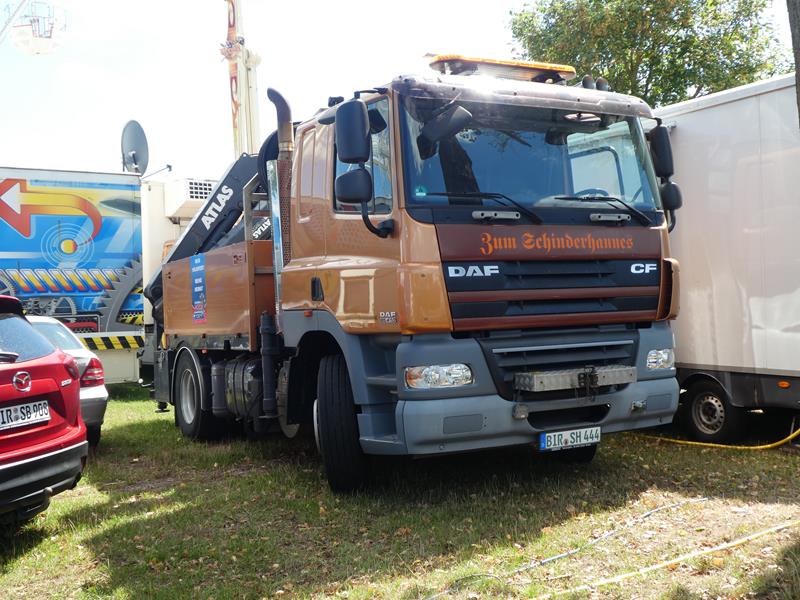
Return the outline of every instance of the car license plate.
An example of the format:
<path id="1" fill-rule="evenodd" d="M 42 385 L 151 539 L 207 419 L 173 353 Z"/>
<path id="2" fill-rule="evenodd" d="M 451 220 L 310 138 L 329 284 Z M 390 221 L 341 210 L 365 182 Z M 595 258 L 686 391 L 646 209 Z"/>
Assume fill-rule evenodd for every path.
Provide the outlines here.
<path id="1" fill-rule="evenodd" d="M 601 435 L 601 428 L 599 426 L 586 428 L 555 432 L 548 432 L 540 434 L 540 438 L 539 449 L 543 451 L 549 451 L 589 445 L 599 443 Z"/>
<path id="2" fill-rule="evenodd" d="M 44 400 L 35 402 L 7 407 L 0 407 L 0 430 L 8 429 L 27 425 L 35 423 L 46 422 L 50 420 L 49 402 Z"/>

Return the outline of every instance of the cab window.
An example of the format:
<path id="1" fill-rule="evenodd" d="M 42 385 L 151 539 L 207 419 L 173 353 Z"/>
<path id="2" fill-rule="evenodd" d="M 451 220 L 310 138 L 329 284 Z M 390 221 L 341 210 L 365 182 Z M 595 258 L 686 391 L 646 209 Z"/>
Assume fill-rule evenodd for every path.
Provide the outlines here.
<path id="1" fill-rule="evenodd" d="M 392 210 L 391 146 L 389 127 L 389 102 L 387 97 L 368 104 L 369 115 L 372 134 L 372 149 L 370 159 L 364 166 L 372 174 L 373 184 L 373 197 L 368 206 L 369 212 L 375 214 L 389 214 Z M 346 213 L 360 212 L 360 207 L 353 205 L 341 204 L 334 198 L 334 211 Z M 340 162 L 337 155 L 335 177 L 359 166 Z"/>

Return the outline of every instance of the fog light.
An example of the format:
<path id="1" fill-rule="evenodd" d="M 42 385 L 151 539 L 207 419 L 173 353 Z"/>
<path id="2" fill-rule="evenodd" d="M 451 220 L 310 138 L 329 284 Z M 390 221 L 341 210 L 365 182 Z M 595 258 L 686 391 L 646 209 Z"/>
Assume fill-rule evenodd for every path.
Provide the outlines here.
<path id="1" fill-rule="evenodd" d="M 651 370 L 660 369 L 669 369 L 674 367 L 674 351 L 671 349 L 661 349 L 657 350 L 651 350 L 647 356 L 647 368 Z"/>
<path id="2" fill-rule="evenodd" d="M 411 367 L 405 367 L 405 378 L 406 384 L 409 388 L 424 389 L 452 387 L 456 387 L 468 385 L 473 382 L 473 376 L 470 367 L 464 364 L 458 363 L 457 364 L 441 365 L 434 365 Z"/>

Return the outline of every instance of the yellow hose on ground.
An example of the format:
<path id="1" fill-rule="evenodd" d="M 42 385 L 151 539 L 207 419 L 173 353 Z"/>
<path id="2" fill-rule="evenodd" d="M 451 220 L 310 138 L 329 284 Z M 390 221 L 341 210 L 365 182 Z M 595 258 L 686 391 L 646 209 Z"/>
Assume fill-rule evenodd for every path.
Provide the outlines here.
<path id="1" fill-rule="evenodd" d="M 800 427 L 787 437 L 774 443 L 752 446 L 741 446 L 683 440 L 646 435 L 641 436 L 647 438 L 670 443 L 693 446 L 715 448 L 742 450 L 766 450 L 775 448 L 787 443 L 800 436 Z"/>
<path id="2" fill-rule="evenodd" d="M 579 592 L 592 591 L 599 587 L 622 582 L 628 579 L 689 560 L 713 553 L 731 549 L 767 535 L 800 525 L 800 519 L 798 519 L 751 534 L 733 541 L 718 545 L 712 548 L 691 552 L 678 557 L 613 577 L 598 580 L 594 582 L 566 590 L 537 596 L 537 600 L 543 600 L 560 596 L 575 594 Z"/>

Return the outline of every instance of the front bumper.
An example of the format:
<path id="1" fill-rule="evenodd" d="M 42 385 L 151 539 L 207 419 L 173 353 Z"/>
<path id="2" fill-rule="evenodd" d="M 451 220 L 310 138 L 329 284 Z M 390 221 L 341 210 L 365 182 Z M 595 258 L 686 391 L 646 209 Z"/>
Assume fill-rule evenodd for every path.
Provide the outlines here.
<path id="1" fill-rule="evenodd" d="M 655 426 L 670 423 L 677 408 L 679 388 L 675 378 L 667 378 L 636 382 L 618 392 L 591 399 L 544 402 L 540 401 L 522 402 L 530 412 L 530 417 L 516 420 L 513 416 L 514 403 L 496 395 L 466 397 L 456 401 L 450 399 L 398 402 L 397 410 L 401 417 L 407 454 L 421 455 L 458 452 L 538 442 L 538 434 L 544 431 L 554 431 L 600 425 L 602 434 Z M 584 417 L 592 414 L 592 407 L 599 409 L 594 413 L 600 415 L 605 411 L 605 406 L 609 407 L 604 417 L 597 420 Z M 548 424 L 542 426 L 536 416 L 548 415 L 558 415 L 540 422 Z M 563 402 L 563 411 L 555 403 Z"/>
<path id="2" fill-rule="evenodd" d="M 395 363 L 396 401 L 390 404 L 387 397 L 376 395 L 364 404 L 358 416 L 361 446 L 366 454 L 398 454 L 421 455 L 467 451 L 537 442 L 540 433 L 600 425 L 602 434 L 655 426 L 671 422 L 678 406 L 679 390 L 674 368 L 653 370 L 647 368 L 647 353 L 653 349 L 671 348 L 674 342 L 667 323 L 654 323 L 649 327 L 634 328 L 623 326 L 513 333 L 486 339 L 458 338 L 443 334 L 419 335 L 404 341 L 397 346 Z M 516 372 L 547 371 L 606 365 L 610 363 L 635 370 L 635 382 L 603 385 L 590 389 L 555 389 L 551 391 L 531 392 L 512 388 Z M 403 382 L 404 367 L 442 363 L 466 363 L 473 372 L 473 382 L 460 387 L 433 389 L 410 389 Z"/>
<path id="3" fill-rule="evenodd" d="M 75 486 L 80 478 L 88 449 L 88 443 L 84 441 L 77 444 L 39 456 L 12 463 L 0 465 L 0 522 L 24 521 L 48 507 L 50 497 Z"/>

